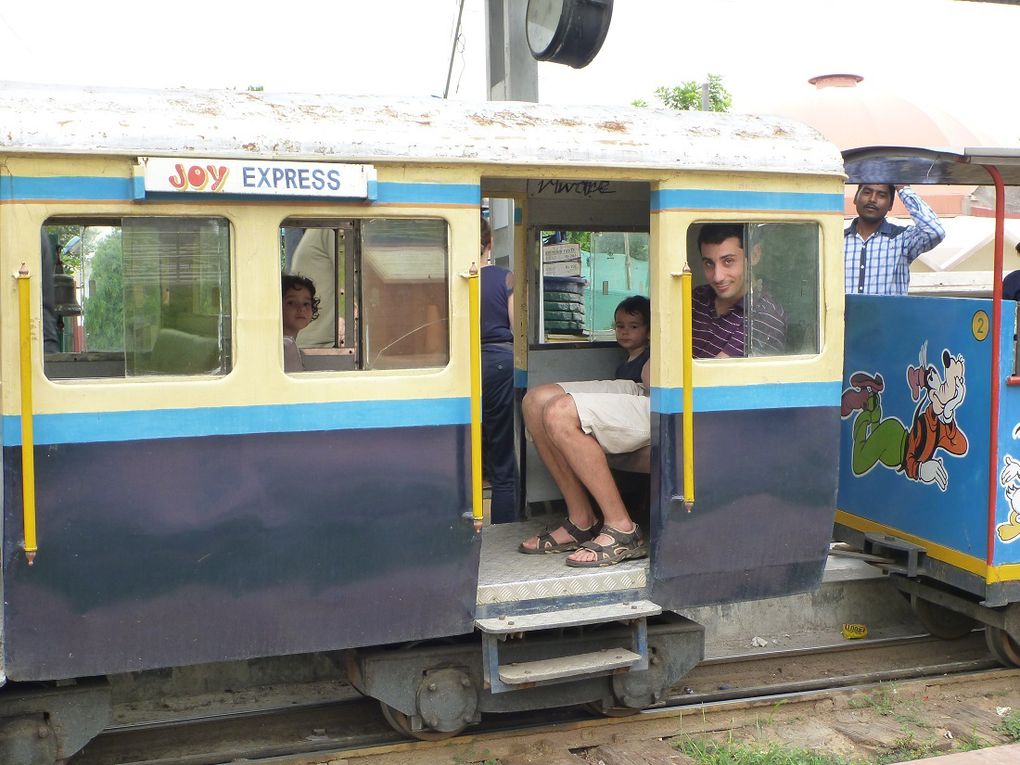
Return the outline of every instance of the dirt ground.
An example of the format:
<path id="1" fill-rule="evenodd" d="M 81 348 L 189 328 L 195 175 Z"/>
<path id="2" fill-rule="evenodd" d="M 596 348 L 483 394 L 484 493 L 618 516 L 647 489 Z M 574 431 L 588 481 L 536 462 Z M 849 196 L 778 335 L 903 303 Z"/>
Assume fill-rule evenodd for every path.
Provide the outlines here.
<path id="1" fill-rule="evenodd" d="M 1020 710 L 1020 670 L 998 670 L 964 682 L 952 677 L 882 684 L 865 690 L 832 693 L 817 692 L 795 701 L 736 702 L 709 710 L 691 709 L 678 716 L 661 712 L 620 719 L 606 719 L 572 729 L 503 739 L 488 736 L 467 747 L 416 755 L 415 764 L 444 763 L 499 765 L 686 765 L 695 763 L 670 744 L 685 736 L 696 741 L 741 742 L 763 750 L 772 745 L 788 753 L 787 759 L 770 761 L 798 763 L 794 750 L 841 756 L 847 762 L 880 765 L 1013 742 L 1003 731 L 1003 723 Z"/>
<path id="2" fill-rule="evenodd" d="M 992 680 L 956 684 L 948 680 L 884 684 L 870 690 L 821 699 L 810 705 L 777 705 L 758 708 L 755 714 L 735 713 L 728 721 L 720 714 L 714 722 L 687 719 L 682 735 L 721 742 L 742 742 L 764 748 L 771 744 L 786 749 L 838 755 L 849 761 L 865 763 L 890 763 L 1014 742 L 1003 730 L 1003 724 L 1015 711 L 1020 716 L 1020 676 L 1015 672 L 997 672 Z M 602 745 L 573 753 L 577 758 L 595 765 L 643 765 L 692 762 L 663 746 L 662 738 L 651 741 Z M 515 765 L 511 757 L 501 765 Z"/>

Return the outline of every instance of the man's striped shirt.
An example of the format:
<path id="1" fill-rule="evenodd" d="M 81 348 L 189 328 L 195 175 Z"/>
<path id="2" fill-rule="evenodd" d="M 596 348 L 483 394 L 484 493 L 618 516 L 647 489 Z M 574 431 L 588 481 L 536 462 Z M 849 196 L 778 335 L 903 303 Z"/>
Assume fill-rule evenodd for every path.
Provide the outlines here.
<path id="1" fill-rule="evenodd" d="M 693 290 L 693 357 L 698 358 L 715 358 L 722 352 L 731 357 L 757 356 L 781 354 L 785 352 L 787 325 L 785 311 L 763 289 L 754 295 L 751 322 L 751 354 L 745 354 L 745 316 L 744 299 L 740 300 L 724 315 L 717 314 L 715 306 L 715 293 L 710 285 L 700 285 Z"/>

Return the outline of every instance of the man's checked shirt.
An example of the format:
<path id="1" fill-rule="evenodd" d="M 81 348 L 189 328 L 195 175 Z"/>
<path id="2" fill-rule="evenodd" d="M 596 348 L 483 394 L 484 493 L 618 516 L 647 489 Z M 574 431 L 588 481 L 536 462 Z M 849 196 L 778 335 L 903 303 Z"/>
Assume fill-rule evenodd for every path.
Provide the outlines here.
<path id="1" fill-rule="evenodd" d="M 846 228 L 844 236 L 845 270 L 845 292 L 890 295 L 904 295 L 908 292 L 910 263 L 921 254 L 932 249 L 944 239 L 946 232 L 932 209 L 910 189 L 905 187 L 899 190 L 899 196 L 914 222 L 912 226 L 898 226 L 885 220 L 867 241 L 862 240 L 857 231 L 857 218 Z"/>

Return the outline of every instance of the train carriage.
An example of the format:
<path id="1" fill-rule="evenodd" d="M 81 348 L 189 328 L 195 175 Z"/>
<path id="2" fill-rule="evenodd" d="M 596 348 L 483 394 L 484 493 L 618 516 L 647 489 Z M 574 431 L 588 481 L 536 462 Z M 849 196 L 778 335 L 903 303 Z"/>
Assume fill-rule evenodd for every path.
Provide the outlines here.
<path id="1" fill-rule="evenodd" d="M 1020 185 L 1020 156 L 1015 149 L 971 148 L 956 150 L 915 147 L 863 147 L 845 152 L 847 174 L 852 183 L 992 185 L 996 186 L 995 263 L 989 296 L 976 297 L 847 295 L 846 344 L 842 400 L 841 467 L 835 537 L 879 556 L 924 626 L 940 638 L 962 637 L 981 623 L 992 655 L 1008 666 L 1020 666 L 1020 522 L 1016 440 L 1020 437 L 1020 399 L 1017 395 L 1017 303 L 1002 299 L 1005 187 Z"/>
<path id="2" fill-rule="evenodd" d="M 773 118 L 633 109 L 414 101 L 268 93 L 119 90 L 5 84 L 0 90 L 0 262 L 7 277 L 0 307 L 3 422 L 3 747 L 27 747 L 40 762 L 70 755 L 106 723 L 108 674 L 345 649 L 351 682 L 378 700 L 394 727 L 420 737 L 452 735 L 485 713 L 585 702 L 609 710 L 650 705 L 703 655 L 701 627 L 673 613 L 685 607 L 810 591 L 822 578 L 836 490 L 842 361 L 842 158 L 809 128 Z M 650 531 L 650 558 L 592 571 L 567 569 L 559 556 L 523 556 L 515 550 L 558 496 L 520 427 L 520 523 L 491 526 L 482 522 L 476 292 L 481 200 L 504 200 L 506 249 L 517 278 L 514 356 L 518 398 L 539 382 L 609 377 L 622 352 L 596 325 L 567 336 L 544 311 L 546 232 L 622 234 L 642 242 L 652 314 L 650 448 L 619 474 Z M 684 271 L 700 279 L 697 232 L 708 221 L 741 225 L 749 254 L 749 304 L 768 294 L 784 305 L 789 328 L 784 349 L 761 352 L 748 341 L 746 358 L 692 360 Z M 284 371 L 280 270 L 316 271 L 325 333 L 304 345 L 305 370 Z M 616 289 L 590 275 L 577 281 L 590 304 Z M 40 719 L 59 735 L 32 739 Z"/>

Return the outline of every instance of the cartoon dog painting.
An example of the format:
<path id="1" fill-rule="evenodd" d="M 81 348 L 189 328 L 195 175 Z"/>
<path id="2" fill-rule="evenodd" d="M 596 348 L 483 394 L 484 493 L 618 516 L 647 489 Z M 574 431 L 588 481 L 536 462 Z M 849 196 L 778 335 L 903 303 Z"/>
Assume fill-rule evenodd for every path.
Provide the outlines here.
<path id="1" fill-rule="evenodd" d="M 1020 461 L 1009 455 L 1004 455 L 1003 466 L 999 476 L 999 483 L 1003 488 L 1005 498 L 1010 508 L 1008 520 L 996 526 L 996 532 L 999 539 L 1003 542 L 1009 543 L 1020 537 Z M 1014 431 L 1014 437 L 1017 438 L 1017 427 Z"/>
<path id="2" fill-rule="evenodd" d="M 962 355 L 953 356 L 947 349 L 941 353 L 942 372 L 926 362 L 927 341 L 920 348 L 918 366 L 907 365 L 906 380 L 913 401 L 917 402 L 909 430 L 897 417 L 883 418 L 881 396 L 885 386 L 882 376 L 859 371 L 850 376 L 850 387 L 842 393 L 841 415 L 844 419 L 859 411 L 852 427 L 852 470 L 857 477 L 867 474 L 878 464 L 905 474 L 907 478 L 927 484 L 936 484 L 941 491 L 946 491 L 949 476 L 943 458 L 935 453 L 940 449 L 954 456 L 964 456 L 968 449 L 967 437 L 957 424 L 955 415 L 965 396 L 965 365 Z"/>

